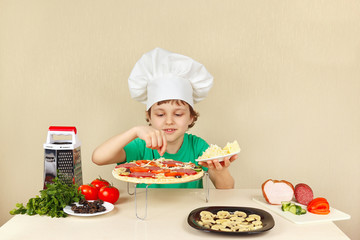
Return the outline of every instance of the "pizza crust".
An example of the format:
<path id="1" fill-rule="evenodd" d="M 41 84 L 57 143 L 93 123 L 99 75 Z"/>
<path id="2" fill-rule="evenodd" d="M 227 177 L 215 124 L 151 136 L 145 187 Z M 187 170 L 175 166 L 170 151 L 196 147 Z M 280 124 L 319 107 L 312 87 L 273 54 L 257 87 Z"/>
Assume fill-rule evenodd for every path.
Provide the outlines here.
<path id="1" fill-rule="evenodd" d="M 134 183 L 139 184 L 141 183 L 146 184 L 167 184 L 184 183 L 194 181 L 199 179 L 203 177 L 204 173 L 204 171 L 203 170 L 193 175 L 184 176 L 181 178 L 168 177 L 156 178 L 138 178 L 125 176 L 121 176 L 117 173 L 115 169 L 112 172 L 113 176 L 117 179 L 122 181 Z"/>

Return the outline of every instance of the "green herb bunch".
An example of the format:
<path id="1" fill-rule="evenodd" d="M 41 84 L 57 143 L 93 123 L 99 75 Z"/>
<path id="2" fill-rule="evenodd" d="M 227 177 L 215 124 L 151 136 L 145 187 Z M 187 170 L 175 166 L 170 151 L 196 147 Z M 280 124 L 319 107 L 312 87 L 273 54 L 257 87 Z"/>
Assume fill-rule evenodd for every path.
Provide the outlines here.
<path id="1" fill-rule="evenodd" d="M 55 183 L 46 185 L 47 189 L 41 190 L 40 193 L 40 198 L 38 195 L 34 198 L 29 199 L 29 200 L 25 207 L 22 203 L 17 203 L 16 208 L 10 211 L 10 215 L 22 214 L 33 215 L 37 214 L 41 215 L 45 215 L 53 217 L 66 217 L 67 215 L 63 210 L 63 208 L 72 203 L 77 202 L 84 198 L 84 195 L 82 195 L 80 190 L 78 190 L 78 186 L 75 184 L 68 185 L 57 177 L 52 181 Z"/>

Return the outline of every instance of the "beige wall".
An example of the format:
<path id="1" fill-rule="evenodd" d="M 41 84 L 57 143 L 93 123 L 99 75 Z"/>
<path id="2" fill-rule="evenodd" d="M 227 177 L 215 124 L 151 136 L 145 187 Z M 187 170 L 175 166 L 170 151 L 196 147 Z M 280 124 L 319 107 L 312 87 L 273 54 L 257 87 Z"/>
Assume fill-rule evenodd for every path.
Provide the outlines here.
<path id="1" fill-rule="evenodd" d="M 89 182 L 100 175 L 112 181 L 126 195 L 124 185 L 111 177 L 112 166 L 99 167 L 90 162 L 93 149 L 108 138 L 137 124 L 144 124 L 144 106 L 130 99 L 127 87 L 127 78 L 134 64 L 143 53 L 157 46 L 190 56 L 204 64 L 215 77 L 215 84 L 207 99 L 196 106 L 201 116 L 192 132 L 219 146 L 237 138 L 242 148 L 241 156 L 231 167 L 238 188 L 259 188 L 267 178 L 286 179 L 294 184 L 305 182 L 313 188 L 315 195 L 327 197 L 333 207 L 353 215 L 351 220 L 338 222 L 338 226 L 352 239 L 360 235 L 360 183 L 359 179 L 360 167 L 360 6 L 357 1 L 270 1 L 266 0 L 256 1 L 204 1 L 133 0 L 129 1 L 58 1 L 38 0 L 28 1 L 0 0 L 0 183 L 0 225 L 12 217 L 7 213 L 18 202 L 25 202 L 41 190 L 43 177 L 43 145 L 49 125 L 76 125 L 82 145 L 82 153 L 84 181 Z"/>

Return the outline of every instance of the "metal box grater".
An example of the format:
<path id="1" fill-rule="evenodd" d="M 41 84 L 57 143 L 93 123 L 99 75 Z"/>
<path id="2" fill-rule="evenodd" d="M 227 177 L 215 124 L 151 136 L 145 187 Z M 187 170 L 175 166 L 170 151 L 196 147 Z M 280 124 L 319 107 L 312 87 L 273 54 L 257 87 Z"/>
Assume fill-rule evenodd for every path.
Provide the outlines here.
<path id="1" fill-rule="evenodd" d="M 54 178 L 58 175 L 59 178 L 69 185 L 75 183 L 78 185 L 82 185 L 81 153 L 80 146 L 81 145 L 77 137 L 77 131 L 75 127 L 70 127 L 50 126 L 49 129 L 46 142 L 44 145 L 45 152 L 44 161 L 44 189 L 46 188 L 46 184 L 51 183 Z M 54 136 L 70 136 L 72 139 L 55 139 Z"/>

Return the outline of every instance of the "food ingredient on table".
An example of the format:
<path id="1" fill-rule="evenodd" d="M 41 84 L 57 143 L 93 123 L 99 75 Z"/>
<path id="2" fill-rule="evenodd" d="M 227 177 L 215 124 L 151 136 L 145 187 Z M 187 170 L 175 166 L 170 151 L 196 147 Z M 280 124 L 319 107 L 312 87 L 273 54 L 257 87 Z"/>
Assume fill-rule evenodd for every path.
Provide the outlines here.
<path id="1" fill-rule="evenodd" d="M 97 200 L 98 198 L 98 192 L 97 188 L 90 184 L 80 185 L 79 189 L 83 195 L 84 195 L 86 200 Z"/>
<path id="2" fill-rule="evenodd" d="M 315 214 L 326 215 L 330 213 L 330 207 L 328 202 L 325 198 L 319 197 L 314 199 L 308 204 L 307 209 L 308 211 Z"/>
<path id="3" fill-rule="evenodd" d="M 244 211 L 239 211 L 231 212 L 222 210 L 215 213 L 208 211 L 200 211 L 200 220 L 196 222 L 204 228 L 208 228 L 213 230 L 229 232 L 244 232 L 248 231 L 257 230 L 263 227 L 260 215 L 254 214 L 247 215 Z"/>
<path id="4" fill-rule="evenodd" d="M 84 196 L 86 200 L 96 200 L 100 199 L 107 202 L 114 203 L 117 201 L 120 195 L 119 190 L 110 184 L 107 180 L 103 179 L 100 176 L 100 178 L 93 180 L 91 184 L 85 184 L 80 186 L 79 189 Z"/>
<path id="5" fill-rule="evenodd" d="M 104 201 L 109 202 L 113 204 L 119 199 L 120 194 L 118 189 L 112 186 L 103 186 L 98 193 L 98 198 Z"/>
<path id="6" fill-rule="evenodd" d="M 325 198 L 319 197 L 314 199 L 313 191 L 307 184 L 303 183 L 296 184 L 295 189 L 292 184 L 284 180 L 279 181 L 269 179 L 262 184 L 262 189 L 263 195 L 267 202 L 271 204 L 277 204 L 280 200 L 282 205 L 281 207 L 283 211 L 289 211 L 297 215 L 306 213 L 305 209 L 301 210 L 301 206 L 298 206 L 290 202 L 295 194 L 295 198 L 300 204 L 307 205 L 307 211 L 314 214 L 325 215 L 330 214 L 330 207 L 328 202 Z M 286 197 L 289 200 L 285 200 Z M 293 194 L 290 193 L 293 192 Z"/>
<path id="7" fill-rule="evenodd" d="M 96 200 L 92 202 L 90 202 L 84 199 L 83 199 L 79 201 L 79 205 L 74 204 L 76 203 L 70 204 L 71 208 L 71 209 L 74 213 L 87 214 L 92 214 L 98 212 L 102 212 L 106 211 L 106 209 L 103 205 L 104 201 L 102 200 Z"/>
<path id="8" fill-rule="evenodd" d="M 295 199 L 296 199 L 298 203 L 305 205 L 309 205 L 308 204 L 312 199 L 313 201 L 313 192 L 311 188 L 306 184 L 302 183 L 296 184 L 294 193 L 295 195 Z"/>
<path id="9" fill-rule="evenodd" d="M 269 179 L 263 183 L 262 186 L 262 192 L 264 197 L 268 203 L 276 205 L 280 205 L 283 201 L 290 201 L 293 199 L 294 193 L 294 189 L 293 185 L 289 182 L 284 180 L 275 180 Z"/>
<path id="10" fill-rule="evenodd" d="M 293 203 L 289 201 L 285 201 L 281 203 L 283 204 L 282 205 L 281 207 L 282 211 L 288 211 L 296 215 L 301 215 L 306 214 L 306 210 L 304 209 L 300 206 Z"/>
<path id="11" fill-rule="evenodd" d="M 100 177 L 96 179 L 91 182 L 91 186 L 92 185 L 97 188 L 98 192 L 101 188 L 101 187 L 105 186 L 109 186 L 110 184 L 107 180 L 103 179 Z"/>
<path id="12" fill-rule="evenodd" d="M 63 208 L 72 203 L 77 202 L 85 197 L 78 191 L 78 187 L 76 184 L 68 185 L 60 180 L 57 176 L 50 185 L 49 183 L 45 186 L 48 188 L 40 191 L 40 196 L 36 196 L 35 198 L 31 198 L 25 206 L 21 203 L 17 203 L 16 208 L 10 211 L 11 215 L 20 214 L 35 215 L 35 214 L 51 216 L 52 217 L 66 217 L 67 215 L 63 210 Z"/>

